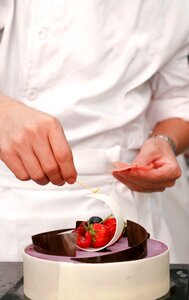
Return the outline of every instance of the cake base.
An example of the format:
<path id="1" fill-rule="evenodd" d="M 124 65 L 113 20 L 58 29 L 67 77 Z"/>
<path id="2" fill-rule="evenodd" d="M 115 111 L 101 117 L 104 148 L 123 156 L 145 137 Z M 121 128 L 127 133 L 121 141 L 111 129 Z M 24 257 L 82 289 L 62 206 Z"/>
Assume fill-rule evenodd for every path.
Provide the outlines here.
<path id="1" fill-rule="evenodd" d="M 24 292 L 27 298 L 34 300 L 89 300 L 139 300 L 154 300 L 162 297 L 168 293 L 170 288 L 169 267 L 169 251 L 166 245 L 156 240 L 148 239 L 148 253 L 147 257 L 139 260 L 107 263 L 82 263 L 77 261 L 73 261 L 71 257 L 47 255 L 36 252 L 32 245 L 27 247 L 24 252 Z M 113 253 L 124 248 L 128 247 L 127 243 L 122 239 L 107 250 Z M 78 249 L 77 257 L 100 255 L 102 253 L 87 253 Z"/>

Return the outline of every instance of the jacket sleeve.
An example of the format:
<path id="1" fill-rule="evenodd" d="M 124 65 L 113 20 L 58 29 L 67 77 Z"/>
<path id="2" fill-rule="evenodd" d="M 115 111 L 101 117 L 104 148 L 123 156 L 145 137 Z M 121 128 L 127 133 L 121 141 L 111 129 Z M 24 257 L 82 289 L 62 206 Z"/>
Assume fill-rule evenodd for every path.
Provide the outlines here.
<path id="1" fill-rule="evenodd" d="M 189 35 L 187 40 L 185 44 L 164 67 L 159 70 L 151 80 L 152 96 L 152 100 L 150 104 L 149 108 L 147 112 L 147 116 L 152 129 L 159 121 L 171 118 L 180 118 L 184 120 L 189 121 Z"/>

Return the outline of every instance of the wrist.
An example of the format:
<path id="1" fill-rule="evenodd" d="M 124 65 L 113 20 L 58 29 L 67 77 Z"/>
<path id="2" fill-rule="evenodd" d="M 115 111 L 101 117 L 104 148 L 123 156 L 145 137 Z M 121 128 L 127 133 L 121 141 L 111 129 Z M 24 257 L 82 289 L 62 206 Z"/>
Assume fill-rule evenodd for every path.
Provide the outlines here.
<path id="1" fill-rule="evenodd" d="M 160 139 L 161 139 L 167 142 L 174 154 L 176 155 L 177 151 L 175 142 L 173 140 L 170 136 L 163 134 L 153 134 L 149 136 L 151 137 L 149 138 Z"/>

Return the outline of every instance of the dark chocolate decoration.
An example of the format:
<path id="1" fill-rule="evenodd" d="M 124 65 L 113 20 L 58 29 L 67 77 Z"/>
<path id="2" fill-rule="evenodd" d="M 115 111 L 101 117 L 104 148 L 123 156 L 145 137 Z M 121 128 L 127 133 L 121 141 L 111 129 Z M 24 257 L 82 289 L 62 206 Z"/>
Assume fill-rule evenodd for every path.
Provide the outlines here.
<path id="1" fill-rule="evenodd" d="M 51 231 L 43 233 L 42 233 L 32 236 L 32 240 L 34 247 L 34 249 L 38 252 L 51 255 L 66 256 L 76 256 L 76 251 L 77 247 L 76 242 L 77 244 L 77 236 L 76 232 L 73 232 L 73 229 L 60 229 L 62 230 Z"/>
<path id="2" fill-rule="evenodd" d="M 129 220 L 127 221 L 126 236 L 127 236 L 129 248 L 116 252 L 111 252 L 111 246 L 106 249 L 108 251 L 101 251 L 101 256 L 83 257 L 76 257 L 77 243 L 77 233 L 72 230 L 74 229 L 66 229 L 51 231 L 39 234 L 32 236 L 32 239 L 35 251 L 45 254 L 51 255 L 62 256 L 69 256 L 73 260 L 78 262 L 91 263 L 103 263 L 128 261 L 140 259 L 146 257 L 147 253 L 147 240 L 149 237 L 149 235 L 145 229 L 140 225 Z M 126 238 L 124 235 L 123 239 Z"/>

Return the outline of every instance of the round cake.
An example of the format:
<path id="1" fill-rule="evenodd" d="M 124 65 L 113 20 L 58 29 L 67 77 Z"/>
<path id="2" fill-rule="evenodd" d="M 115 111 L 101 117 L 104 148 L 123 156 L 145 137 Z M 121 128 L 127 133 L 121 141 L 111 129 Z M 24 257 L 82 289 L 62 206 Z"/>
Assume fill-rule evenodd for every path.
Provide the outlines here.
<path id="1" fill-rule="evenodd" d="M 89 246 L 85 249 L 78 246 L 79 230 L 83 229 L 83 222 L 76 222 L 76 228 L 57 230 L 38 234 L 32 237 L 33 244 L 28 246 L 25 250 L 23 259 L 24 265 L 24 292 L 26 297 L 32 300 L 117 300 L 154 300 L 162 297 L 168 293 L 170 288 L 169 267 L 169 251 L 167 246 L 160 241 L 149 239 L 149 234 L 142 226 L 129 220 L 125 222 L 121 209 L 116 202 L 108 196 L 99 193 L 92 196 L 99 200 L 104 201 L 111 208 L 114 218 L 115 226 L 113 235 L 108 240 L 106 244 L 98 243 L 98 248 L 94 248 L 94 243 L 99 242 L 99 237 L 102 238 L 102 231 L 93 230 L 97 227 L 106 227 L 104 232 L 109 235 L 110 231 L 107 228 L 107 220 L 97 224 L 91 224 L 87 220 L 87 230 L 84 222 L 84 232 L 82 238 L 86 235 L 93 234 L 91 238 L 93 240 Z M 112 219 L 108 221 L 112 223 Z"/>
<path id="2" fill-rule="evenodd" d="M 81 262 L 73 260 L 74 257 L 49 255 L 36 252 L 32 244 L 24 250 L 24 292 L 27 297 L 32 300 L 71 300 L 75 299 L 80 300 L 135 300 L 152 300 L 160 298 L 169 292 L 170 285 L 169 272 L 169 251 L 166 245 L 156 240 L 149 239 L 147 242 L 148 253 L 145 258 L 132 261 L 124 261 L 118 262 L 114 261 L 110 263 L 93 263 Z M 128 248 L 127 238 L 123 238 L 102 252 L 87 252 L 77 249 L 76 258 L 91 257 L 98 257 L 106 255 L 119 253 Z"/>

